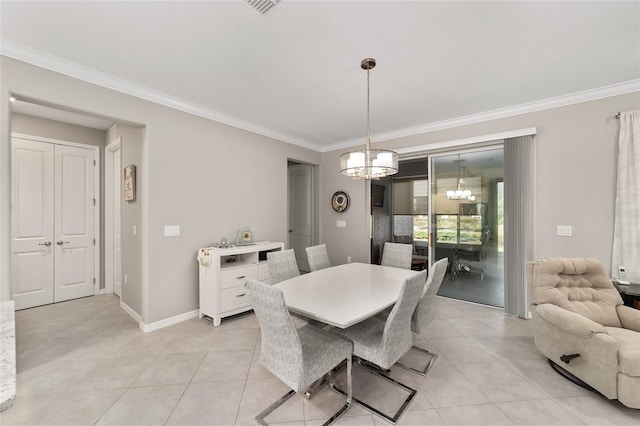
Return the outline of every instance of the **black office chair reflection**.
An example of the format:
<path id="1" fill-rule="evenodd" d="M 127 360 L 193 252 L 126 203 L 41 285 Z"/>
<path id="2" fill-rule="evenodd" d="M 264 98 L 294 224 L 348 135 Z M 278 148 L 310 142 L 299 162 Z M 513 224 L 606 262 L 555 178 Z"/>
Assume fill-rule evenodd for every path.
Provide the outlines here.
<path id="1" fill-rule="evenodd" d="M 478 246 L 469 245 L 455 248 L 453 251 L 454 252 L 451 272 L 451 278 L 454 280 L 458 278 L 461 274 L 478 274 L 481 281 L 486 273 L 486 248 L 490 235 L 490 230 L 484 230 L 482 235 L 481 244 Z"/>

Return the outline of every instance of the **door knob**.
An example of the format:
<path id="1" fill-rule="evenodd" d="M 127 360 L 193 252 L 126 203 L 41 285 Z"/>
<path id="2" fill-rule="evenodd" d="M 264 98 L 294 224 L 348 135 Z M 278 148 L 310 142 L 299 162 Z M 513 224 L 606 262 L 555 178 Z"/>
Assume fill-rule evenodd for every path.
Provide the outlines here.
<path id="1" fill-rule="evenodd" d="M 40 243 L 37 245 L 43 246 L 47 246 L 47 247 L 51 245 L 52 243 L 50 241 L 46 241 L 42 243 Z"/>
<path id="2" fill-rule="evenodd" d="M 62 240 L 56 242 L 57 245 L 61 245 L 69 243 L 68 241 L 60 241 Z"/>

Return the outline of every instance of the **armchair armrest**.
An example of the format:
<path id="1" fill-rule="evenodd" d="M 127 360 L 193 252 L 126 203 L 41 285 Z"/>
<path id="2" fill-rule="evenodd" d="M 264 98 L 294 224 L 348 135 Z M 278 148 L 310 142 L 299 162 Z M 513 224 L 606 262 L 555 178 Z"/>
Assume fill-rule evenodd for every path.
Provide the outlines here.
<path id="1" fill-rule="evenodd" d="M 589 338 L 598 333 L 603 333 L 607 334 L 605 327 L 601 324 L 597 323 L 586 317 L 559 307 L 552 304 L 546 303 L 537 306 L 536 311 L 540 317 L 562 330 L 577 337 L 585 338 Z"/>
<path id="2" fill-rule="evenodd" d="M 635 309 L 628 306 L 622 305 L 617 305 L 616 309 L 623 328 L 632 330 L 640 332 L 640 310 Z"/>

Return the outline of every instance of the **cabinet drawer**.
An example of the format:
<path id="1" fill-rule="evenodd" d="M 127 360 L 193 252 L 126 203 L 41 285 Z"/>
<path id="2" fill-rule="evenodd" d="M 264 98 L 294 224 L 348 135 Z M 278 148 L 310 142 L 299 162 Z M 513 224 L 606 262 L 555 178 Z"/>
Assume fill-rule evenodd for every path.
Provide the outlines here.
<path id="1" fill-rule="evenodd" d="M 245 284 L 247 279 L 257 279 L 257 270 L 256 266 L 250 266 L 246 267 L 221 271 L 221 288 L 224 289 L 234 287 Z"/>
<path id="2" fill-rule="evenodd" d="M 248 291 L 243 284 L 235 287 L 223 289 L 221 292 L 221 310 L 224 311 L 230 308 L 235 308 L 241 305 L 250 304 L 250 299 Z"/>

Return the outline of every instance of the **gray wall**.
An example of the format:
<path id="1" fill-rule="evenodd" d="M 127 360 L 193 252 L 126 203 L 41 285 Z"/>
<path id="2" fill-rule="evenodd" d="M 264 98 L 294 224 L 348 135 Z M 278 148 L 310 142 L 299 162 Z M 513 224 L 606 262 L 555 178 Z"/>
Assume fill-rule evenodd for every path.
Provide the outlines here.
<path id="1" fill-rule="evenodd" d="M 39 118 L 17 113 L 12 113 L 11 118 L 11 132 L 14 132 L 54 139 L 101 147 L 100 154 L 103 158 L 103 149 L 105 145 L 106 132 L 101 130 L 45 119 Z"/>
<path id="2" fill-rule="evenodd" d="M 633 93 L 532 113 L 377 143 L 374 147 L 393 149 L 413 147 L 531 127 L 537 127 L 537 135 L 535 143 L 536 159 L 534 230 L 535 258 L 550 256 L 586 256 L 601 259 L 609 268 L 613 236 L 613 213 L 615 188 L 618 122 L 610 117 L 613 113 L 640 108 L 640 93 Z M 323 204 L 321 213 L 324 242 L 329 246 L 332 263 L 344 263 L 347 255 L 358 261 L 366 261 L 368 248 L 365 184 L 342 176 L 338 169 L 338 157 L 344 150 L 323 153 L 321 169 L 323 180 L 321 199 L 328 200 L 335 190 L 346 190 L 352 197 L 352 208 L 340 215 L 332 211 L 328 203 Z M 573 225 L 573 237 L 556 237 L 556 225 Z M 346 228 L 338 228 L 334 225 L 338 215 L 349 224 Z"/>
<path id="3" fill-rule="evenodd" d="M 8 202 L 9 175 L 8 170 L 9 147 L 7 106 L 9 92 L 38 101 L 109 118 L 116 122 L 136 123 L 146 127 L 133 137 L 142 141 L 139 160 L 133 157 L 127 158 L 125 136 L 123 135 L 123 165 L 136 163 L 138 198 L 132 219 L 123 214 L 123 237 L 135 220 L 139 208 L 138 240 L 140 245 L 122 257 L 128 268 L 140 268 L 140 314 L 144 323 L 148 324 L 198 309 L 198 294 L 196 254 L 199 247 L 208 246 L 223 236 L 235 235 L 236 229 L 248 225 L 252 227 L 257 240 L 287 241 L 287 159 L 318 165 L 321 157 L 319 153 L 198 117 L 7 58 L 1 56 L 0 83 L 0 104 L 2 136 L 0 150 L 0 186 L 3 190 L 0 202 L 2 244 L 0 253 L 3 301 L 9 296 L 9 248 L 5 235 L 9 235 Z M 181 225 L 181 235 L 177 237 L 163 237 L 164 225 Z M 129 290 L 125 286 L 122 293 L 129 298 Z"/>

